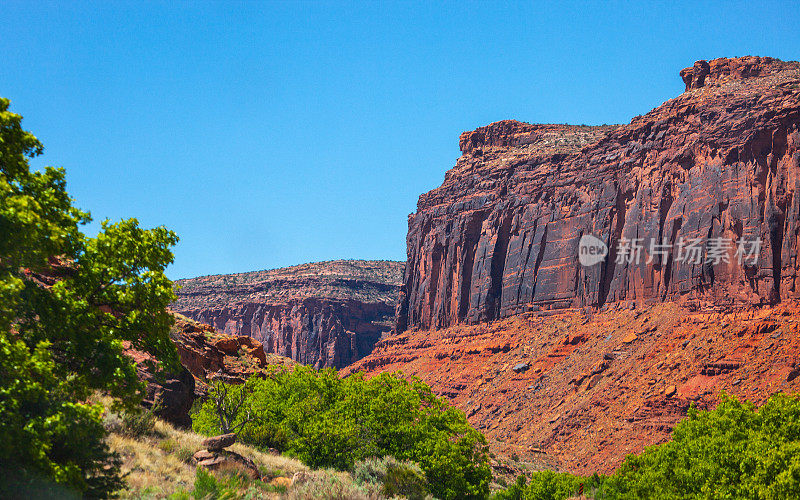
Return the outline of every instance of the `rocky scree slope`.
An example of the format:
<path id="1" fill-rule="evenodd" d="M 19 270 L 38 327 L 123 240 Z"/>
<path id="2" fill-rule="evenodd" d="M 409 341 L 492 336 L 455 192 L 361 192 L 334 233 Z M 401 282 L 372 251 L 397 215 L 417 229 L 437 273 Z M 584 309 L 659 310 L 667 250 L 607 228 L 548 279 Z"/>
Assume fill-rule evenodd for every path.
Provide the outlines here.
<path id="1" fill-rule="evenodd" d="M 408 376 L 417 376 L 467 414 L 469 422 L 486 435 L 497 457 L 520 457 L 513 466 L 522 471 L 534 468 L 553 468 L 582 474 L 609 473 L 617 468 L 628 453 L 639 453 L 647 446 L 667 441 L 675 424 L 686 416 L 691 403 L 704 410 L 716 405 L 720 390 L 761 405 L 774 392 L 800 393 L 800 303 L 793 300 L 772 306 L 693 311 L 672 301 L 632 310 L 619 304 L 595 315 L 583 309 L 530 312 L 489 323 L 460 325 L 434 331 L 410 330 L 380 341 L 370 355 L 343 370 L 343 376 L 363 369 L 370 375 L 400 369 Z"/>
<path id="2" fill-rule="evenodd" d="M 308 264 L 273 270 L 201 277 L 176 281 L 178 299 L 171 309 L 183 315 L 211 326 L 221 333 L 236 336 L 249 336 L 260 342 L 266 352 L 288 357 L 300 363 L 318 367 L 343 367 L 368 354 L 377 340 L 391 330 L 404 269 L 404 262 L 340 260 Z"/>
<path id="3" fill-rule="evenodd" d="M 800 223 L 800 137 L 800 63 L 751 56 L 698 62 L 680 72 L 686 92 L 622 127 L 582 127 L 501 121 L 460 135 L 462 154 L 440 187 L 420 196 L 416 213 L 410 216 L 407 243 L 408 258 L 397 322 L 397 332 L 412 328 L 441 328 L 463 323 L 479 323 L 535 310 L 577 307 L 599 307 L 616 302 L 648 304 L 674 300 L 695 308 L 708 304 L 770 304 L 799 295 L 797 254 Z M 704 260 L 711 238 L 728 241 L 727 262 L 697 264 L 679 260 L 680 242 L 700 238 Z M 578 262 L 578 245 L 583 235 L 595 235 L 611 249 L 604 261 L 586 268 Z M 619 240 L 639 238 L 644 246 L 639 262 L 616 262 Z M 757 263 L 736 258 L 737 245 L 761 240 Z M 665 244 L 666 252 L 650 252 L 649 243 Z"/>

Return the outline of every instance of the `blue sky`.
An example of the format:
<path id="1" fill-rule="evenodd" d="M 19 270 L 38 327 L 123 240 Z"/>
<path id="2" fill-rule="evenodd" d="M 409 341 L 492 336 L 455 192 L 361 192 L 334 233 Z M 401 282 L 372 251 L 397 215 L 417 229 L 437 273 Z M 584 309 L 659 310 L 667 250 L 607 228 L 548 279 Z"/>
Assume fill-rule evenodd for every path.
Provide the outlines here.
<path id="1" fill-rule="evenodd" d="M 58 165 L 68 169 L 68 189 L 81 208 L 89 209 L 96 220 L 136 217 L 146 226 L 167 225 L 181 236 L 169 274 L 172 278 L 263 269 L 337 258 L 405 259 L 406 216 L 414 211 L 418 195 L 439 185 L 458 157 L 458 134 L 498 120 L 512 118 L 535 123 L 626 123 L 684 90 L 677 71 L 699 59 L 746 55 L 767 55 L 788 60 L 800 60 L 800 5 L 793 2 L 584 3 L 530 2 L 499 5 L 488 2 L 417 3 L 55 2 L 5 1 L 0 4 L 1 32 L 0 95 L 12 99 L 12 110 L 25 116 L 24 125 L 42 140 L 47 151 L 34 165 Z"/>

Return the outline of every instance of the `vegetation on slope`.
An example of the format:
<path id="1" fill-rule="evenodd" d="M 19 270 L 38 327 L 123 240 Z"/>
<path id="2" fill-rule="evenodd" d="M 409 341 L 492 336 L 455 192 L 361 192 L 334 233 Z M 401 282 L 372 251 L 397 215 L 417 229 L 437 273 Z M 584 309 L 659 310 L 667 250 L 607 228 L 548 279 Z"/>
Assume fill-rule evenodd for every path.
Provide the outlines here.
<path id="1" fill-rule="evenodd" d="M 307 367 L 298 367 L 293 370 L 276 370 L 264 379 L 252 377 L 245 385 L 214 384 L 206 401 L 193 419 L 195 430 L 209 435 L 236 430 L 241 440 L 262 447 L 272 447 L 298 458 L 311 467 L 331 467 L 341 470 L 352 470 L 356 462 L 374 457 L 390 456 L 418 464 L 424 473 L 432 494 L 440 499 L 461 498 L 483 498 L 487 496 L 491 478 L 484 436 L 470 426 L 464 414 L 433 394 L 429 386 L 415 378 L 407 379 L 400 374 L 383 374 L 367 380 L 359 373 L 343 379 L 332 369 L 317 371 Z"/>
<path id="2" fill-rule="evenodd" d="M 573 496 L 582 485 L 585 493 L 597 499 L 709 499 L 730 498 L 775 499 L 800 498 L 800 397 L 775 394 L 760 408 L 722 393 L 720 404 L 713 411 L 690 410 L 689 416 L 674 428 L 671 441 L 647 448 L 642 454 L 629 456 L 618 470 L 610 476 L 594 476 L 587 478 L 549 471 L 534 473 L 528 482 L 523 478 L 509 488 L 495 495 L 496 500 L 527 499 L 563 499 Z"/>

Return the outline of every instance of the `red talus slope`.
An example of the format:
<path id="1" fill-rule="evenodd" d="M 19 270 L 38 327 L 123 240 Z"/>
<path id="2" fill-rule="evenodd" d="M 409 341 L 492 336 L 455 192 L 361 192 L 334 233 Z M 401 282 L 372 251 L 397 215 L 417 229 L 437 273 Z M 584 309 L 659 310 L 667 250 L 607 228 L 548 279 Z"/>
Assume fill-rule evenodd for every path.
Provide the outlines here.
<path id="1" fill-rule="evenodd" d="M 456 326 L 437 331 L 411 330 L 379 342 L 371 355 L 344 370 L 344 375 L 363 369 L 370 374 L 398 370 L 419 377 L 465 412 L 471 423 L 486 434 L 494 450 L 506 456 L 519 455 L 525 462 L 544 463 L 577 473 L 612 472 L 628 453 L 641 452 L 644 446 L 663 442 L 693 402 L 702 408 L 714 405 L 721 390 L 760 403 L 775 391 L 797 392 L 800 388 L 800 306 L 795 302 L 738 311 L 718 312 L 693 312 L 673 302 L 638 310 L 616 309 L 592 315 L 580 310 L 528 313 L 490 323 Z"/>
<path id="2" fill-rule="evenodd" d="M 397 325 L 398 332 L 410 327 L 441 327 L 492 320 L 534 310 L 571 307 L 598 307 L 618 301 L 634 301 L 640 304 L 676 300 L 696 307 L 705 304 L 767 304 L 798 295 L 797 272 L 798 233 L 800 229 L 800 197 L 796 193 L 800 180 L 800 64 L 750 57 L 700 62 L 682 72 L 688 91 L 622 127 L 574 127 L 559 125 L 531 125 L 513 121 L 498 122 L 461 135 L 460 144 L 463 153 L 440 187 L 420 196 L 416 213 L 410 217 L 407 241 L 408 259 Z M 730 244 L 725 261 L 710 264 L 679 261 L 679 243 L 699 238 L 705 259 L 709 241 L 722 239 Z M 583 235 L 595 235 L 612 249 L 605 260 L 589 268 L 579 265 L 578 244 Z M 641 238 L 645 247 L 639 262 L 616 264 L 619 240 Z M 738 262 L 736 246 L 761 240 L 758 262 Z M 649 251 L 650 241 L 667 245 L 663 256 Z"/>

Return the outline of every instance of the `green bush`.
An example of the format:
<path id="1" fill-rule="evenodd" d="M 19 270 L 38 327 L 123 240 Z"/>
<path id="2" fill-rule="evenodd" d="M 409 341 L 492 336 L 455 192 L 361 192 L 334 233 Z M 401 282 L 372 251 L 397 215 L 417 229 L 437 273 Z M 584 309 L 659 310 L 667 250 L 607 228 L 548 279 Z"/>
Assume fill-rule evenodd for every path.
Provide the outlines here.
<path id="1" fill-rule="evenodd" d="M 377 489 L 373 484 L 358 485 L 348 479 L 346 475 L 338 474 L 331 471 L 325 471 L 313 475 L 305 482 L 292 488 L 289 495 L 290 500 L 371 500 L 378 497 Z"/>
<path id="2" fill-rule="evenodd" d="M 495 494 L 496 500 L 543 499 L 564 499 L 573 495 L 582 483 L 586 493 L 596 499 L 737 499 L 741 498 L 766 499 L 800 498 L 800 396 L 774 395 L 761 407 L 729 397 L 723 393 L 719 405 L 712 411 L 700 411 L 691 407 L 688 417 L 674 427 L 670 442 L 648 448 L 640 455 L 629 455 L 614 475 L 606 477 L 597 475 L 587 478 L 549 471 L 534 473 L 528 483 L 521 476 L 514 485 Z"/>
<path id="3" fill-rule="evenodd" d="M 357 484 L 370 484 L 379 486 L 382 494 L 390 498 L 401 496 L 413 500 L 423 499 L 429 496 L 429 489 L 424 474 L 418 465 L 409 461 L 399 461 L 390 456 L 380 458 L 369 458 L 356 463 L 353 470 L 353 475 Z"/>
<path id="4" fill-rule="evenodd" d="M 188 447 L 181 446 L 175 451 L 176 457 L 182 462 L 187 463 L 192 463 L 194 453 L 193 449 Z"/>
<path id="5" fill-rule="evenodd" d="M 671 441 L 645 450 L 640 456 L 629 456 L 616 473 L 608 478 L 602 490 L 604 498 L 759 498 L 763 499 L 800 498 L 800 399 L 796 396 L 775 394 L 761 408 L 722 394 L 718 407 L 711 411 L 690 410 L 688 418 L 677 425 L 673 431 Z"/>
<path id="6" fill-rule="evenodd" d="M 593 481 L 589 479 L 567 473 L 559 473 L 552 471 L 542 471 L 532 473 L 528 482 L 524 476 L 518 476 L 516 483 L 506 489 L 496 493 L 492 498 L 496 500 L 563 500 L 573 496 L 578 492 L 581 484 L 585 484 L 585 491 L 589 491 L 589 486 Z"/>
<path id="7" fill-rule="evenodd" d="M 231 429 L 249 416 L 258 415 L 257 419 L 240 428 L 239 440 L 256 446 L 276 448 L 300 459 L 313 468 L 331 467 L 341 470 L 352 470 L 355 462 L 376 456 L 392 456 L 419 464 L 433 495 L 444 500 L 452 498 L 483 498 L 487 496 L 491 473 L 487 464 L 486 439 L 469 425 L 464 414 L 433 394 L 429 386 L 415 378 L 407 380 L 400 374 L 382 374 L 367 380 L 360 373 L 341 380 L 333 369 L 317 371 L 307 367 L 298 367 L 293 370 L 274 370 L 266 379 L 252 378 L 246 385 L 226 392 L 237 402 L 242 390 L 250 400 L 241 406 L 248 412 L 225 424 Z M 217 406 L 210 397 L 195 416 L 193 425 L 196 431 L 210 435 L 219 433 L 224 426 L 217 411 Z"/>
<path id="8" fill-rule="evenodd" d="M 386 476 L 386 464 L 389 459 L 394 460 L 393 457 L 385 457 L 381 458 L 373 457 L 356 462 L 353 469 L 353 476 L 355 481 L 359 484 L 382 484 Z"/>
<path id="9" fill-rule="evenodd" d="M 429 496 L 428 487 L 424 474 L 416 464 L 409 462 L 396 462 L 387 464 L 386 474 L 381 492 L 389 498 L 399 497 L 404 497 L 410 500 L 422 500 Z"/>

